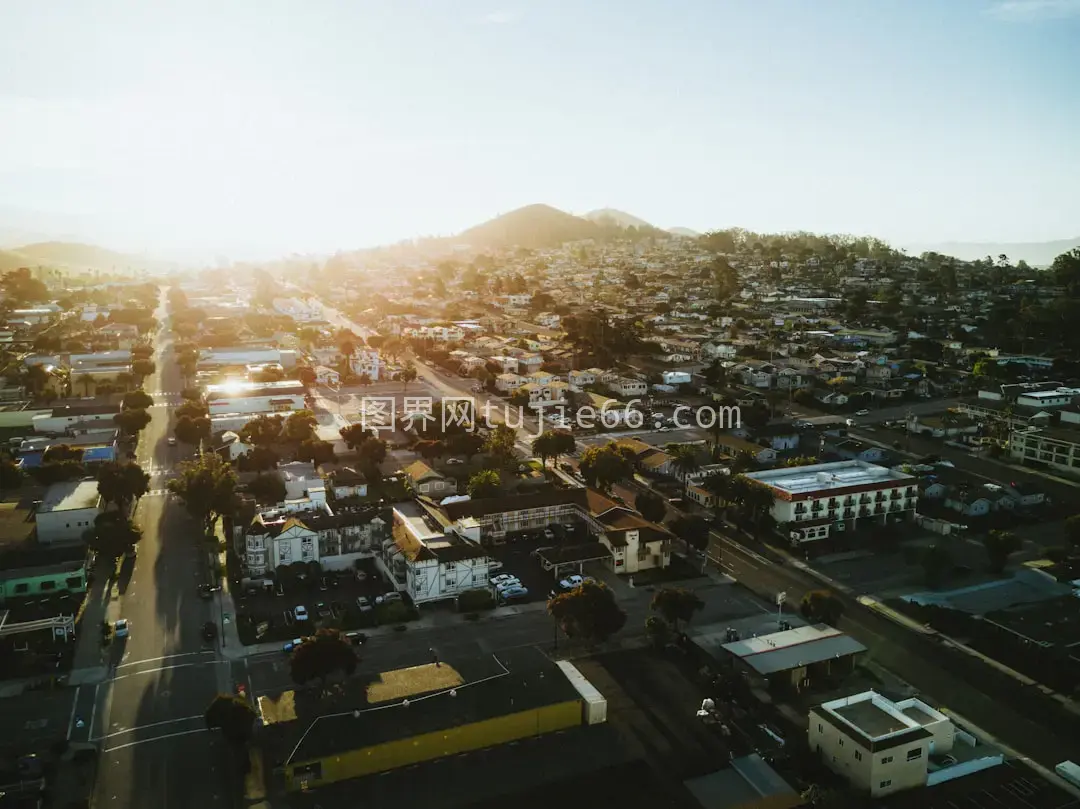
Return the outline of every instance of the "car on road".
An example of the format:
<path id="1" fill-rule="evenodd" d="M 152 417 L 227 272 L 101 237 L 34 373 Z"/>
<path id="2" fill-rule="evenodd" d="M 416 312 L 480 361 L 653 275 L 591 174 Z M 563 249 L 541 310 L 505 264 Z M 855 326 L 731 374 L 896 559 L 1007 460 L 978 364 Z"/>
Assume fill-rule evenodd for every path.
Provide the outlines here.
<path id="1" fill-rule="evenodd" d="M 368 637 L 365 633 L 357 631 L 344 632 L 344 638 L 350 643 L 355 646 L 363 645 L 367 641 Z"/>
<path id="2" fill-rule="evenodd" d="M 368 598 L 361 596 L 356 598 L 356 604 L 361 613 L 371 612 L 374 609 Z"/>
<path id="3" fill-rule="evenodd" d="M 303 605 L 294 606 L 293 614 L 294 618 L 297 622 L 306 621 L 309 619 L 307 608 Z"/>
<path id="4" fill-rule="evenodd" d="M 130 629 L 127 619 L 120 618 L 114 622 L 114 636 L 117 638 L 125 638 L 129 636 Z"/>
<path id="5" fill-rule="evenodd" d="M 848 427 L 855 427 L 856 425 L 856 421 L 852 418 L 847 418 L 845 421 L 845 425 Z"/>
<path id="6" fill-rule="evenodd" d="M 376 605 L 379 605 L 391 603 L 402 602 L 402 596 L 400 592 L 392 591 L 377 596 L 375 600 Z"/>
<path id="7" fill-rule="evenodd" d="M 305 642 L 306 638 L 301 637 L 299 638 L 295 638 L 285 643 L 282 648 L 284 653 L 288 654 L 294 651 L 300 645 Z"/>
<path id="8" fill-rule="evenodd" d="M 519 584 L 521 580 L 517 577 L 506 573 L 494 576 L 490 580 L 490 584 L 495 587 L 506 586 L 512 584 Z"/>
<path id="9" fill-rule="evenodd" d="M 518 583 L 509 587 L 503 589 L 498 592 L 499 600 L 505 603 L 513 601 L 520 601 L 528 598 L 528 589 Z"/>
<path id="10" fill-rule="evenodd" d="M 174 437 L 168 437 L 167 441 L 167 445 L 170 446 L 176 446 L 177 444 L 177 439 Z"/>
<path id="11" fill-rule="evenodd" d="M 212 585 L 205 583 L 199 585 L 198 592 L 199 597 L 203 599 L 211 599 L 214 592 L 220 591 L 222 589 L 220 585 Z"/>
<path id="12" fill-rule="evenodd" d="M 855 412 L 855 416 L 869 416 L 871 413 L 871 411 L 867 409 L 862 409 Z"/>
<path id="13" fill-rule="evenodd" d="M 546 528 L 543 533 L 543 539 L 549 541 L 556 539 L 554 531 L 550 528 Z"/>
<path id="14" fill-rule="evenodd" d="M 217 637 L 218 631 L 217 624 L 212 621 L 206 621 L 202 627 L 202 638 L 206 641 L 212 641 Z"/>
<path id="15" fill-rule="evenodd" d="M 447 465 L 461 465 L 465 463 L 464 459 L 453 457 L 447 459 Z"/>

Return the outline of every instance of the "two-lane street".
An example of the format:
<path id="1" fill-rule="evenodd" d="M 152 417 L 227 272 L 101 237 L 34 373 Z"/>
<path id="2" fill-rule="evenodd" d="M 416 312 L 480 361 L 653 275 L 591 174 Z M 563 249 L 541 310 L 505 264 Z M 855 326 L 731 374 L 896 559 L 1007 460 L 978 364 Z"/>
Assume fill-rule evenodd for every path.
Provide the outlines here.
<path id="1" fill-rule="evenodd" d="M 222 740 L 206 729 L 202 714 L 219 689 L 230 687 L 229 668 L 214 644 L 203 641 L 200 630 L 206 621 L 220 621 L 215 602 L 198 598 L 197 585 L 206 577 L 206 555 L 198 525 L 189 517 L 179 502 L 164 493 L 166 481 L 187 449 L 168 446 L 172 408 L 179 402 L 176 396 L 161 396 L 181 388 L 180 372 L 171 356 L 171 336 L 165 327 L 156 336 L 155 373 L 143 386 L 155 399 L 150 423 L 141 434 L 135 456 L 144 470 L 152 473 L 150 493 L 141 499 L 134 518 L 143 532 L 130 573 L 122 575 L 108 610 L 108 620 L 128 619 L 130 636 L 112 641 L 107 679 L 86 693 L 93 693 L 85 734 L 100 744 L 103 756 L 95 793 L 95 807 L 224 809 L 229 804 Z M 161 308 L 155 313 L 160 323 L 165 321 L 163 291 Z"/>

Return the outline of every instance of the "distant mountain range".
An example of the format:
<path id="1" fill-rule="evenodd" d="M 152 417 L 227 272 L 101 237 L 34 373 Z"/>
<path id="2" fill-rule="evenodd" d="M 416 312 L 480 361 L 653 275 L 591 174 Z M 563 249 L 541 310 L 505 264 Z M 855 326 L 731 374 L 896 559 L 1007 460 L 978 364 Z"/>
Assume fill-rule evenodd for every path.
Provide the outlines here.
<path id="1" fill-rule="evenodd" d="M 165 262 L 140 256 L 122 253 L 93 245 L 70 242 L 49 241 L 25 245 L 9 250 L 0 250 L 0 272 L 26 267 L 32 268 L 42 266 L 79 271 L 87 270 L 120 271 L 131 269 L 163 270 L 172 266 Z"/>
<path id="2" fill-rule="evenodd" d="M 1050 265 L 1057 256 L 1080 246 L 1080 236 L 1072 239 L 1067 239 L 1045 242 L 1002 243 L 988 242 L 950 242 L 904 245 L 910 255 L 919 255 L 925 252 L 934 252 L 967 261 L 971 261 L 984 258 L 989 255 L 995 259 L 1004 253 L 1012 263 L 1024 259 L 1029 265 L 1037 267 Z"/>
<path id="3" fill-rule="evenodd" d="M 653 228 L 654 226 L 644 220 L 623 211 L 611 208 L 603 208 L 584 214 L 583 218 L 601 225 L 615 225 L 624 228 L 634 227 L 641 228 Z"/>

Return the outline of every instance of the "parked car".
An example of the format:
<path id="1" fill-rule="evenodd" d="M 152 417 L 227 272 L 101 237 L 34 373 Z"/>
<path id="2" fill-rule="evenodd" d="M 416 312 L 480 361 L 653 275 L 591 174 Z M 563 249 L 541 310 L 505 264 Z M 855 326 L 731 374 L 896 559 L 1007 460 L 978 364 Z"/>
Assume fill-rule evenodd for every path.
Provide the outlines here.
<path id="1" fill-rule="evenodd" d="M 362 596 L 356 598 L 356 604 L 361 613 L 372 612 L 373 608 L 368 598 Z"/>
<path id="2" fill-rule="evenodd" d="M 297 622 L 307 621 L 309 617 L 306 607 L 302 605 L 294 607 L 293 613 L 294 617 Z"/>
<path id="3" fill-rule="evenodd" d="M 460 465 L 465 463 L 464 459 L 453 457 L 447 459 L 447 465 Z"/>
<path id="4" fill-rule="evenodd" d="M 218 631 L 218 627 L 216 623 L 212 621 L 206 621 L 202 627 L 202 638 L 207 641 L 212 641 L 217 637 Z"/>
<path id="5" fill-rule="evenodd" d="M 490 574 L 490 572 L 502 570 L 504 567 L 504 563 L 498 560 L 489 560 L 488 570 Z"/>
<path id="6" fill-rule="evenodd" d="M 519 601 L 528 598 L 528 589 L 519 584 L 517 584 L 499 591 L 499 599 L 504 603 L 512 601 Z"/>
<path id="7" fill-rule="evenodd" d="M 559 581 L 559 587 L 565 591 L 569 591 L 579 586 L 584 582 L 584 579 L 581 575 L 573 574 Z"/>
<path id="8" fill-rule="evenodd" d="M 283 653 L 289 654 L 302 644 L 307 638 L 295 638 L 286 642 L 283 646 Z"/>
<path id="9" fill-rule="evenodd" d="M 861 409 L 855 412 L 855 416 L 869 416 L 872 412 L 868 409 Z"/>
<path id="10" fill-rule="evenodd" d="M 543 539 L 547 541 L 552 541 L 556 538 L 554 531 L 550 528 L 544 530 L 543 535 Z"/>
<path id="11" fill-rule="evenodd" d="M 129 636 L 129 624 L 127 619 L 122 618 L 115 621 L 114 626 L 114 636 L 117 638 L 125 638 Z"/>
<path id="12" fill-rule="evenodd" d="M 318 617 L 323 618 L 331 617 L 332 613 L 328 605 L 324 602 L 318 602 L 315 607 L 315 611 Z"/>
<path id="13" fill-rule="evenodd" d="M 521 583 L 519 578 L 510 574 L 505 573 L 494 576 L 490 580 L 490 584 L 496 587 L 508 584 Z"/>
<path id="14" fill-rule="evenodd" d="M 502 591 L 510 588 L 522 586 L 522 582 L 515 578 L 510 581 L 505 581 L 499 584 L 495 585 L 496 592 L 501 593 Z"/>
<path id="15" fill-rule="evenodd" d="M 402 602 L 402 594 L 396 591 L 392 591 L 383 594 L 376 597 L 375 601 L 376 605 L 379 605 L 391 603 Z"/>
<path id="16" fill-rule="evenodd" d="M 368 637 L 365 633 L 357 631 L 350 631 L 343 634 L 345 638 L 349 643 L 355 646 L 363 645 L 367 641 Z"/>
<path id="17" fill-rule="evenodd" d="M 848 427 L 855 427 L 856 425 L 856 421 L 852 418 L 847 418 L 845 421 L 845 425 Z"/>
<path id="18" fill-rule="evenodd" d="M 177 444 L 177 439 L 171 436 L 167 438 L 167 445 L 170 446 L 176 446 Z"/>

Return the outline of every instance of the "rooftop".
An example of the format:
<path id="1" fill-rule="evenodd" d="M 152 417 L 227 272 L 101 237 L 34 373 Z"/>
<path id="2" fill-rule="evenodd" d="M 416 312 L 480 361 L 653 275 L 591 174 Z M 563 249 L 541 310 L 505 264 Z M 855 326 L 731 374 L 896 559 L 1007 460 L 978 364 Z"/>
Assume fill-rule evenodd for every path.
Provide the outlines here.
<path id="1" fill-rule="evenodd" d="M 422 683 L 404 703 L 400 688 L 394 690 L 393 702 L 372 702 L 372 686 L 405 679 L 405 674 L 390 672 L 375 675 L 364 687 L 349 688 L 335 704 L 342 709 L 339 713 L 320 715 L 317 709 L 326 703 L 309 694 L 296 691 L 294 699 L 296 720 L 283 739 L 282 762 L 296 746 L 292 761 L 301 762 L 482 721 L 507 714 L 531 710 L 543 706 L 579 699 L 577 691 L 555 664 L 534 647 L 522 647 L 492 655 L 443 661 L 442 667 L 457 673 L 460 683 L 451 690 L 441 681 L 427 691 Z"/>
<path id="2" fill-rule="evenodd" d="M 723 644 L 724 651 L 742 660 L 757 672 L 764 676 L 842 656 L 857 654 L 867 650 L 862 644 L 832 627 L 821 624 L 804 626 Z"/>
<path id="3" fill-rule="evenodd" d="M 38 514 L 82 509 L 97 508 L 100 499 L 96 480 L 83 480 L 81 481 L 68 481 L 55 484 L 49 488 L 38 510 Z"/>
<path id="4" fill-rule="evenodd" d="M 840 491 L 851 488 L 877 484 L 891 484 L 895 486 L 916 483 L 914 476 L 885 467 L 857 460 L 846 460 L 837 462 L 817 464 L 747 473 L 745 477 L 759 482 L 789 496 L 805 495 L 822 491 Z"/>
<path id="5" fill-rule="evenodd" d="M 906 742 L 909 737 L 908 731 L 921 730 L 924 726 L 937 722 L 949 722 L 948 717 L 919 700 L 913 698 L 896 703 L 871 690 L 862 693 L 824 703 L 816 711 L 828 715 L 842 723 L 838 727 L 849 734 L 853 731 L 876 747 L 881 747 L 888 741 L 902 736 Z"/>
<path id="6" fill-rule="evenodd" d="M 1080 801 L 1061 788 L 1038 776 L 1026 766 L 1007 762 L 1001 765 L 953 779 L 931 787 L 901 791 L 880 799 L 877 805 L 886 809 L 1080 809 Z"/>

